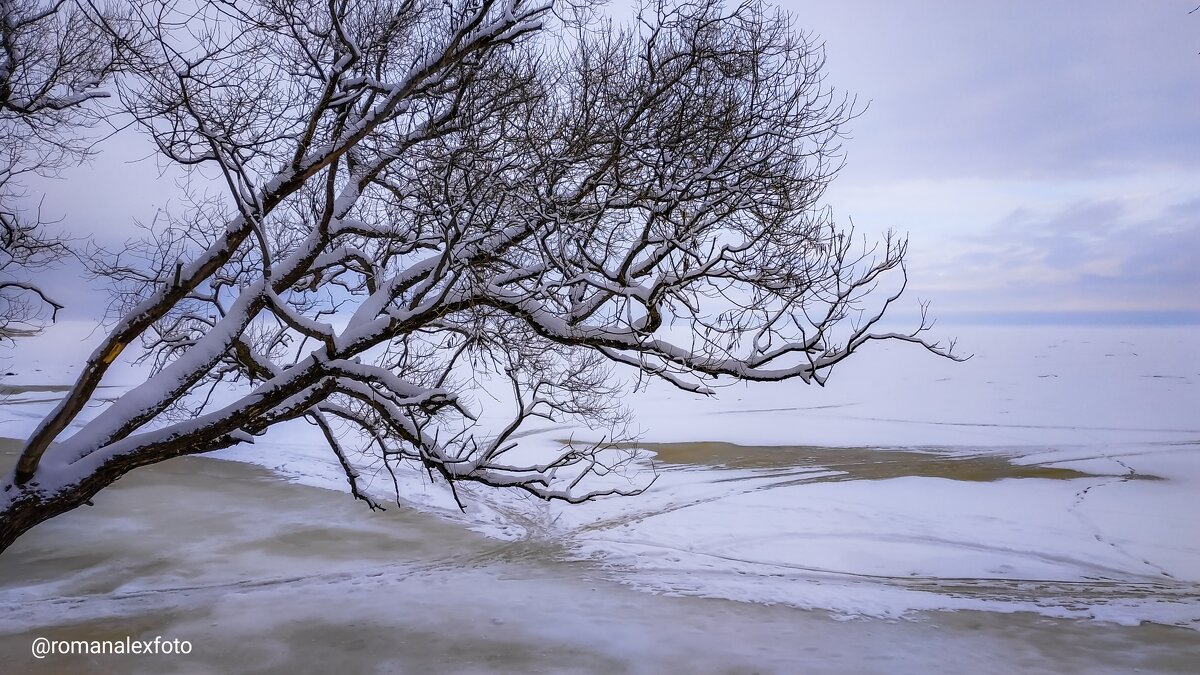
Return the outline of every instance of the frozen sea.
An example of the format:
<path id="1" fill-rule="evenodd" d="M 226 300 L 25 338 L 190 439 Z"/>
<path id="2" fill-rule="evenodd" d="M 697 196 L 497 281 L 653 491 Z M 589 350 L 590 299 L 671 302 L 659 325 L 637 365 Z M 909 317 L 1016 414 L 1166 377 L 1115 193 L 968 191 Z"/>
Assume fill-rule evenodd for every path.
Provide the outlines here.
<path id="1" fill-rule="evenodd" d="M 955 364 L 906 345 L 873 345 L 839 367 L 825 388 L 796 383 L 733 385 L 706 399 L 655 385 L 627 397 L 646 457 L 634 481 L 656 479 L 646 494 L 573 506 L 547 505 L 509 494 L 471 490 L 466 514 L 454 509 L 444 489 L 416 472 L 402 477 L 402 507 L 374 515 L 350 499 L 333 460 L 303 425 L 280 430 L 250 447 L 220 454 L 239 463 L 187 458 L 137 472 L 98 496 L 96 505 L 43 524 L 0 558 L 0 650 L 20 672 L 59 672 L 67 662 L 34 661 L 28 649 L 34 636 L 155 636 L 190 638 L 197 648 L 189 659 L 120 661 L 95 656 L 82 667 L 102 672 L 276 672 L 344 670 L 362 672 L 1199 672 L 1200 656 L 1200 326 L 949 326 L 972 360 Z M 85 327 L 64 325 L 10 358 L 0 436 L 21 439 L 51 403 L 86 349 Z M 521 439 L 531 452 L 597 438 L 587 428 L 546 425 Z M 111 397 L 137 376 L 115 373 Z"/>

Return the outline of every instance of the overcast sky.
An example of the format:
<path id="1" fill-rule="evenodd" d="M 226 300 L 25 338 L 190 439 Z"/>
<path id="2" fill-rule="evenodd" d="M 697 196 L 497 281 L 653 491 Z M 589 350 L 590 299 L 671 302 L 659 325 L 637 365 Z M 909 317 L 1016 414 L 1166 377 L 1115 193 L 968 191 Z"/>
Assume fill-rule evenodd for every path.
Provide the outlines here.
<path id="1" fill-rule="evenodd" d="M 801 27 L 816 34 L 826 45 L 828 82 L 871 102 L 867 111 L 851 124 L 847 166 L 828 195 L 840 218 L 852 218 L 860 229 L 896 229 L 910 233 L 913 289 L 946 312 L 1200 310 L 1200 13 L 1197 0 L 922 2 L 788 0 L 784 5 Z"/>
<path id="2" fill-rule="evenodd" d="M 911 296 L 931 300 L 937 314 L 1027 312 L 1200 311 L 1200 11 L 1189 14 L 1200 0 L 1100 2 L 990 1 L 786 0 L 781 6 L 827 47 L 827 83 L 854 94 L 870 107 L 848 127 L 847 165 L 827 195 L 839 220 L 869 234 L 892 228 L 910 235 Z M 118 140 L 104 147 L 94 163 L 47 187 L 46 212 L 72 231 L 119 243 L 134 217 L 147 222 L 172 193 L 171 180 L 154 181 L 158 170 L 145 145 Z M 79 296 L 82 285 L 62 275 L 55 281 L 69 299 Z M 67 315 L 95 314 L 95 300 Z"/>

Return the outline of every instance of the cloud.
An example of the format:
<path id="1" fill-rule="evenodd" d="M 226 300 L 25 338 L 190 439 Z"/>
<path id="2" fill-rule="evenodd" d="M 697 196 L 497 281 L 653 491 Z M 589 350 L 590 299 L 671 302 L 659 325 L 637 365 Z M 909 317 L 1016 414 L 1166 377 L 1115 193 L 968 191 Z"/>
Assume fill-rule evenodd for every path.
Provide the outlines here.
<path id="1" fill-rule="evenodd" d="M 827 83 L 871 100 L 871 108 L 848 125 L 847 166 L 828 194 L 831 204 L 867 233 L 893 228 L 910 234 L 911 292 L 934 302 L 934 311 L 1087 311 L 1200 309 L 1196 253 L 1200 248 L 1200 22 L 1192 0 L 1134 3 L 1113 0 L 1050 2 L 1035 0 L 981 0 L 976 2 L 849 0 L 836 3 L 790 0 L 783 2 L 799 26 L 816 34 L 827 44 Z"/>
<path id="2" fill-rule="evenodd" d="M 802 27 L 818 32 L 827 43 L 829 82 L 871 100 L 871 109 L 850 125 L 854 138 L 846 145 L 852 169 L 874 177 L 980 177 L 1050 180 L 1200 167 L 1200 14 L 1188 15 L 1195 2 L 1128 3 L 1124 2 L 856 2 L 828 3 L 796 0 L 785 3 Z"/>
<path id="3" fill-rule="evenodd" d="M 1025 209 L 1016 209 L 984 232 L 954 237 L 942 251 L 940 259 L 926 261 L 925 267 L 939 266 L 954 273 L 923 282 L 918 290 L 948 303 L 953 309 L 986 310 L 1088 311 L 1103 310 L 1200 310 L 1200 272 L 1195 253 L 1200 250 L 1200 198 L 1169 205 L 1146 215 L 1139 205 L 1126 200 L 1084 200 L 1049 213 Z"/>

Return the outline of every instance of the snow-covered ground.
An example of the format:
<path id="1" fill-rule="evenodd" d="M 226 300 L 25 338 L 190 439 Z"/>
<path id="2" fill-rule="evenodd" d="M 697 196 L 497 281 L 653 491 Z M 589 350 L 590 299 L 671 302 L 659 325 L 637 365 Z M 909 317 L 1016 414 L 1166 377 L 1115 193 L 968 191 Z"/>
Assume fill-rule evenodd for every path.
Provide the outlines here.
<path id="1" fill-rule="evenodd" d="M 633 481 L 657 480 L 645 494 L 573 506 L 547 505 L 506 494 L 471 489 L 467 514 L 457 514 L 443 488 L 416 472 L 402 477 L 403 499 L 490 536 L 532 547 L 552 541 L 563 565 L 584 565 L 639 591 L 818 609 L 839 618 L 949 620 L 940 610 L 975 610 L 999 617 L 1022 611 L 1099 626 L 1153 624 L 1182 627 L 1196 641 L 1200 627 L 1200 518 L 1200 327 L 1011 327 L 949 326 L 973 359 L 955 364 L 904 344 L 873 345 L 841 366 L 824 389 L 792 383 L 729 386 L 708 400 L 655 384 L 628 397 L 645 449 L 658 455 Z M 345 490 L 341 470 L 303 424 L 220 456 L 259 464 L 310 485 Z M 21 437 L 50 403 L 54 393 L 11 387 L 62 383 L 64 362 L 42 353 L 14 358 L 4 381 L 13 397 L 0 413 L 0 436 Z M 594 440 L 594 431 L 549 426 L 521 439 L 532 448 L 559 448 L 563 439 Z M 9 602 L 22 594 L 11 586 L 2 592 Z M 391 477 L 377 486 L 390 491 Z"/>
<path id="2" fill-rule="evenodd" d="M 914 610 L 970 608 L 1089 618 L 1132 624 L 1145 621 L 1200 627 L 1200 416 L 1200 329 L 1187 328 L 962 328 L 959 334 L 974 358 L 958 365 L 897 344 L 864 352 L 822 390 L 791 383 L 732 386 L 714 400 L 698 400 L 658 387 L 631 399 L 648 442 L 723 441 L 753 448 L 664 445 L 672 463 L 660 463 L 658 483 L 642 497 L 555 510 L 555 526 L 573 534 L 580 553 L 611 563 L 631 583 L 647 589 L 821 608 L 849 616 L 898 616 Z M 1020 467 L 1071 469 L 1076 474 L 1024 470 Z"/>
<path id="3" fill-rule="evenodd" d="M 940 612 L 916 621 L 867 619 L 841 622 L 825 613 L 788 606 L 647 593 L 611 580 L 611 571 L 588 560 L 572 560 L 565 546 L 548 539 L 507 542 L 485 537 L 430 514 L 407 509 L 370 514 L 337 492 L 286 482 L 252 465 L 188 457 L 134 473 L 97 497 L 95 505 L 37 527 L 0 558 L 0 649 L 5 673 L 117 672 L 126 673 L 592 673 L 936 673 L 1189 672 L 1200 657 L 1195 631 L 1149 624 L 1135 627 L 979 611 Z M 188 656 L 31 657 L 32 640 L 121 640 L 126 634 L 137 640 L 187 639 L 194 648 Z"/>

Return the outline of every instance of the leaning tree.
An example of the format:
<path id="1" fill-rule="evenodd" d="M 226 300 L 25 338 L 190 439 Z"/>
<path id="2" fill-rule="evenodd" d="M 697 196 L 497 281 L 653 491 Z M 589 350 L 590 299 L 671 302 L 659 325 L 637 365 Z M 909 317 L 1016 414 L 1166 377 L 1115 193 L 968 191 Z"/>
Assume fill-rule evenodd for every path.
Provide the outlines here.
<path id="1" fill-rule="evenodd" d="M 223 185 L 220 196 L 206 191 L 158 223 L 144 244 L 92 264 L 117 288 L 114 322 L 63 400 L 29 439 L 1 493 L 0 548 L 39 522 L 78 506 L 136 466 L 243 444 L 286 420 L 307 419 L 340 461 L 354 495 L 378 507 L 359 480 L 364 461 L 417 464 L 448 482 L 471 481 L 571 503 L 638 487 L 606 480 L 615 461 L 606 445 L 569 445 L 541 458 L 515 451 L 522 423 L 534 417 L 574 416 L 606 425 L 621 419 L 608 370 L 627 367 L 690 392 L 706 393 L 720 379 L 823 382 L 830 369 L 872 339 L 905 340 L 948 353 L 922 337 L 924 321 L 911 333 L 879 333 L 877 323 L 899 292 L 870 295 L 886 277 L 903 290 L 905 241 L 889 236 L 868 248 L 832 223 L 821 194 L 840 164 L 839 128 L 856 111 L 822 83 L 822 49 L 792 29 L 788 18 L 751 1 L 728 10 L 717 0 L 649 1 L 624 25 L 576 6 L 513 0 L 278 0 L 183 2 L 166 0 L 135 5 L 142 41 L 118 89 L 123 110 L 153 140 L 162 158 Z M 126 349 L 152 361 L 154 374 L 85 423 L 78 416 Z M 478 425 L 472 373 L 487 373 L 510 389 L 511 415 L 505 425 Z"/>

